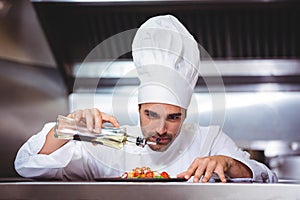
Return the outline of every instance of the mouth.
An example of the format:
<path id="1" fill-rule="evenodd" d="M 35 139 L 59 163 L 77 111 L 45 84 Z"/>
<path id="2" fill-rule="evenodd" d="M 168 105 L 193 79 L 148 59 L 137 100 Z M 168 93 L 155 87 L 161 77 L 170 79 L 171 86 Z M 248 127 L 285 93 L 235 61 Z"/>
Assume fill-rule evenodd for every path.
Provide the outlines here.
<path id="1" fill-rule="evenodd" d="M 168 137 L 162 137 L 152 136 L 150 141 L 155 142 L 156 142 L 157 145 L 165 145 L 170 143 L 171 139 Z"/>

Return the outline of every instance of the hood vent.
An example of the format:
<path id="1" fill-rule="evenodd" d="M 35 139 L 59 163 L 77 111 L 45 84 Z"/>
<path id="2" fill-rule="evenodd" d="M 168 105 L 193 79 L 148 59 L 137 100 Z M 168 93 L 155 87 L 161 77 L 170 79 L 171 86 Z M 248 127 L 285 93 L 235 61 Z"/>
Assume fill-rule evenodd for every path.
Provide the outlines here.
<path id="1" fill-rule="evenodd" d="M 70 90 L 72 85 L 73 69 L 76 63 L 81 63 L 93 48 L 108 38 L 121 32 L 139 27 L 145 20 L 153 16 L 163 14 L 171 14 L 179 18 L 214 60 L 224 60 L 275 59 L 296 60 L 300 58 L 300 28 L 299 24 L 300 14 L 300 1 L 252 1 L 247 1 L 125 1 L 106 1 L 100 2 L 45 1 L 32 1 L 59 66 L 66 77 Z M 131 60 L 131 51 L 121 56 L 115 54 L 117 49 L 130 49 L 134 33 L 130 38 L 126 40 L 121 40 L 117 43 L 106 47 L 101 54 L 103 59 L 119 58 Z"/>

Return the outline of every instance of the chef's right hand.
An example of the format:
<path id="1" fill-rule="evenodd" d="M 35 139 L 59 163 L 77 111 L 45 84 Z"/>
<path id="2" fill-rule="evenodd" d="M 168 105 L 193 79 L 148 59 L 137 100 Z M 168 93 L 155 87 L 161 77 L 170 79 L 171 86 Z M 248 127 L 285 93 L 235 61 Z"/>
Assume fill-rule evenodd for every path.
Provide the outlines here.
<path id="1" fill-rule="evenodd" d="M 96 108 L 93 108 L 91 109 L 77 110 L 67 116 L 68 117 L 74 118 L 76 122 L 80 122 L 81 121 L 85 123 L 88 129 L 88 130 L 92 132 L 93 130 L 97 133 L 100 133 L 101 131 L 102 124 L 107 122 L 112 124 L 115 127 L 119 127 L 119 123 L 116 118 L 112 116 L 100 111 Z"/>

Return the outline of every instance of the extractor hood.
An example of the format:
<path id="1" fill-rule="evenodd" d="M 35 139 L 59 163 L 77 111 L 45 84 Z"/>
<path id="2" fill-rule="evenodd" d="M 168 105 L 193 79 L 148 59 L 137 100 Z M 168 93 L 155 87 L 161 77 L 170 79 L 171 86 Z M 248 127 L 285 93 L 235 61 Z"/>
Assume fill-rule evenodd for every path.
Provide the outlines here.
<path id="1" fill-rule="evenodd" d="M 225 85 L 246 85 L 260 83 L 279 83 L 285 85 L 284 90 L 299 90 L 300 76 L 300 29 L 299 25 L 300 13 L 300 2 L 290 0 L 262 1 L 258 0 L 228 1 L 215 0 L 209 1 L 202 0 L 184 1 L 106 1 L 84 1 L 32 0 L 33 4 L 50 45 L 59 68 L 65 79 L 70 93 L 77 89 L 73 87 L 78 65 L 85 67 L 88 75 L 79 78 L 85 79 L 86 86 L 79 87 L 88 89 L 89 81 L 93 81 L 96 72 L 93 63 L 99 66 L 108 61 L 118 62 L 116 69 L 126 63 L 127 67 L 131 65 L 131 51 L 126 51 L 121 55 L 117 54 L 120 49 L 130 49 L 132 40 L 135 32 L 131 31 L 127 38 L 110 43 L 98 53 L 92 64 L 85 62 L 86 65 L 82 65 L 90 53 L 100 44 L 112 37 L 125 31 L 137 29 L 147 18 L 157 15 L 171 14 L 179 18 L 199 43 L 207 52 L 224 73 L 222 74 Z M 114 84 L 118 77 L 112 77 L 108 74 L 107 79 L 102 79 L 104 85 Z M 197 86 L 205 85 L 205 81 L 200 78 Z M 128 84 L 137 84 L 138 81 L 129 79 Z M 209 78 L 213 79 L 215 75 L 209 74 Z"/>

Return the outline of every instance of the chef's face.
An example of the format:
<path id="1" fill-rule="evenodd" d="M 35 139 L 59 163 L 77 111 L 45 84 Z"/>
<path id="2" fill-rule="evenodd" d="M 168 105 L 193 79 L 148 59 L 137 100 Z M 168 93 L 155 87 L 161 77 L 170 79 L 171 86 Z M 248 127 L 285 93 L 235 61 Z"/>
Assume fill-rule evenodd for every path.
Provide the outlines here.
<path id="1" fill-rule="evenodd" d="M 186 110 L 177 106 L 172 105 L 168 104 L 154 103 L 147 103 L 145 104 L 141 104 L 139 108 L 141 129 L 145 137 L 150 137 L 148 141 L 157 142 L 157 145 L 149 145 L 150 148 L 155 151 L 165 151 L 168 147 L 174 140 L 178 135 L 180 131 L 181 127 L 186 115 Z"/>

